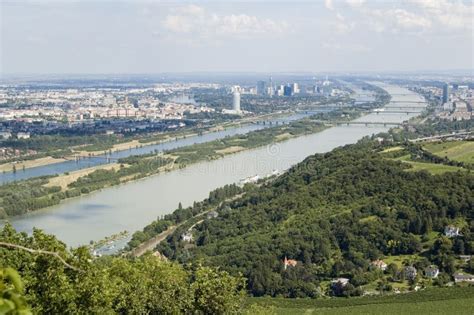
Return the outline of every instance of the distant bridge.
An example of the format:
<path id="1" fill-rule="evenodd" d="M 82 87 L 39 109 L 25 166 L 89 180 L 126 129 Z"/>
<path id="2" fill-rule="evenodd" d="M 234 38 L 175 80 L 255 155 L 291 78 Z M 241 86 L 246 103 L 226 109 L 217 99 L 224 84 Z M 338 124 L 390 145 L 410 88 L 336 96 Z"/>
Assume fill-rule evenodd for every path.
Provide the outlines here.
<path id="1" fill-rule="evenodd" d="M 116 161 L 120 160 L 118 159 L 120 158 L 111 157 L 102 155 L 99 155 L 95 156 L 70 156 L 62 157 L 66 160 L 72 161 L 76 161 L 92 159 L 101 160 L 107 160 L 107 162 Z"/>
<path id="2" fill-rule="evenodd" d="M 403 103 L 418 104 L 426 104 L 426 102 L 424 101 L 398 101 L 390 100 L 390 103 Z"/>
<path id="3" fill-rule="evenodd" d="M 424 109 L 426 108 L 426 106 L 392 106 L 388 105 L 384 107 L 384 109 L 388 109 L 390 110 L 394 109 L 405 110 Z"/>
<path id="4" fill-rule="evenodd" d="M 371 121 L 331 121 L 317 120 L 313 120 L 311 121 L 328 125 L 334 125 L 339 126 L 344 125 L 348 126 L 353 125 L 358 125 L 369 126 L 373 125 L 378 126 L 391 126 L 398 127 L 403 125 L 402 123 L 392 122 Z"/>
<path id="5" fill-rule="evenodd" d="M 375 110 L 370 113 L 383 114 L 408 114 L 421 114 L 421 111 L 406 110 L 394 111 L 389 110 L 377 111 Z"/>

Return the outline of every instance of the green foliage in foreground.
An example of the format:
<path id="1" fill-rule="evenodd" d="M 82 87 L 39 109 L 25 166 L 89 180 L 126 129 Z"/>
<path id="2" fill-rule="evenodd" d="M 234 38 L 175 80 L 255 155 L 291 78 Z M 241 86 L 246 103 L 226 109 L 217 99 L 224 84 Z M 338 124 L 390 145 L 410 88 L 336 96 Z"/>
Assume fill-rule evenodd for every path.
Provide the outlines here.
<path id="1" fill-rule="evenodd" d="M 240 310 L 243 297 L 243 279 L 209 267 L 191 266 L 187 269 L 175 263 L 163 261 L 151 255 L 138 259 L 131 259 L 123 257 L 105 257 L 93 260 L 87 248 L 83 247 L 68 252 L 65 245 L 52 236 L 35 229 L 31 237 L 23 233 L 18 233 L 8 224 L 0 231 L 0 239 L 4 242 L 23 246 L 36 251 L 40 250 L 57 253 L 65 262 L 53 255 L 37 252 L 32 253 L 20 249 L 0 247 L 0 267 L 8 267 L 18 271 L 24 281 L 25 299 L 35 313 L 48 314 L 110 314 L 114 313 L 129 314 L 174 314 L 183 313 L 214 314 L 235 313 Z M 15 306 L 18 310 L 25 307 L 20 301 L 21 286 L 15 274 L 5 289 L 5 275 L 3 270 L 0 279 L 0 294 L 3 289 L 3 300 L 0 298 L 0 306 L 16 299 Z M 6 290 L 12 293 L 5 297 Z"/>
<path id="2" fill-rule="evenodd" d="M 31 314 L 29 309 L 23 296 L 24 290 L 20 277 L 16 271 L 11 268 L 0 268 L 0 314 L 15 314 L 24 315 Z"/>
<path id="3" fill-rule="evenodd" d="M 346 299 L 295 299 L 273 298 L 248 298 L 246 301 L 246 309 L 251 310 L 258 310 L 252 314 L 260 313 L 279 314 L 394 314 L 471 314 L 474 307 L 474 287 L 453 287 L 451 288 L 444 288 L 428 289 L 420 292 L 405 294 L 381 296 L 379 297 L 366 297 Z"/>

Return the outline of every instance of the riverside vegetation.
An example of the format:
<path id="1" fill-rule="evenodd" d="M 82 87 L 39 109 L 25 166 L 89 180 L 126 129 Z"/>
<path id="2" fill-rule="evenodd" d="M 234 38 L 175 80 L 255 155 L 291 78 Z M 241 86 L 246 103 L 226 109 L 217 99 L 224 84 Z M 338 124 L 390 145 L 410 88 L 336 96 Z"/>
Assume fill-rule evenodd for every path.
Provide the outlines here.
<path id="1" fill-rule="evenodd" d="M 168 151 L 164 155 L 157 152 L 144 155 L 127 157 L 118 160 L 118 167 L 110 169 L 99 169 L 79 178 L 68 184 L 66 189 L 56 186 L 47 186 L 52 176 L 41 177 L 0 185 L 0 219 L 21 214 L 57 204 L 62 200 L 74 197 L 107 187 L 142 178 L 167 170 L 185 167 L 190 164 L 205 160 L 216 159 L 235 152 L 269 144 L 301 135 L 318 132 L 327 127 L 310 119 L 306 119 L 288 124 L 251 132 L 243 135 L 238 135 L 205 143 L 193 145 Z"/>

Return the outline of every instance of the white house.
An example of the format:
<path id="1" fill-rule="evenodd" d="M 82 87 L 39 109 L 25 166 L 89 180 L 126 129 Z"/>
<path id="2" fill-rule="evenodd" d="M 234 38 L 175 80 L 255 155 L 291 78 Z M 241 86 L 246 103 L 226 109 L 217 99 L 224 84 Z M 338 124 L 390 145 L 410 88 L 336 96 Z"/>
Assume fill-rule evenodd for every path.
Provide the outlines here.
<path id="1" fill-rule="evenodd" d="M 17 134 L 17 138 L 20 139 L 29 139 L 30 137 L 30 133 L 26 132 L 18 132 Z"/>
<path id="2" fill-rule="evenodd" d="M 434 265 L 432 265 L 424 269 L 425 273 L 425 276 L 431 278 L 437 278 L 439 274 L 439 269 Z"/>
<path id="3" fill-rule="evenodd" d="M 466 282 L 470 283 L 474 283 L 474 275 L 459 273 L 460 272 L 456 273 L 455 272 L 454 277 L 455 283 Z"/>
<path id="4" fill-rule="evenodd" d="M 186 242 L 190 242 L 193 241 L 193 236 L 191 232 L 187 232 L 181 235 L 182 240 Z"/>
<path id="5" fill-rule="evenodd" d="M 446 226 L 444 230 L 444 234 L 448 237 L 456 237 L 460 235 L 459 231 L 460 231 L 458 227 L 452 226 Z"/>
<path id="6" fill-rule="evenodd" d="M 376 268 L 381 270 L 384 271 L 387 269 L 387 265 L 383 260 L 377 259 L 379 260 L 372 261 L 371 264 L 373 266 Z"/>
<path id="7" fill-rule="evenodd" d="M 340 285 L 342 287 L 346 286 L 349 282 L 349 279 L 345 278 L 336 278 L 331 281 L 331 286 Z"/>

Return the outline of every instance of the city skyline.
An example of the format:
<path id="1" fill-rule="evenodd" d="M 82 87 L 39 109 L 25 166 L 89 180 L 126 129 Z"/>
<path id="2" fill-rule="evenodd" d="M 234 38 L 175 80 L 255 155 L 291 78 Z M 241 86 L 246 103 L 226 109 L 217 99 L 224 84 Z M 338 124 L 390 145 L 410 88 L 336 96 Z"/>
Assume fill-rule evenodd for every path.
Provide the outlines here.
<path id="1" fill-rule="evenodd" d="M 287 3 L 276 1 L 259 1 L 252 3 L 238 1 L 222 4 L 215 2 L 183 2 L 128 1 L 113 3 L 108 1 L 92 2 L 60 1 L 1 1 L 2 29 L 0 74 L 62 74 L 193 73 L 212 72 L 216 73 L 237 72 L 269 73 L 286 72 L 393 72 L 463 70 L 473 70 L 473 2 L 460 0 L 388 2 L 354 0 L 326 1 Z"/>

